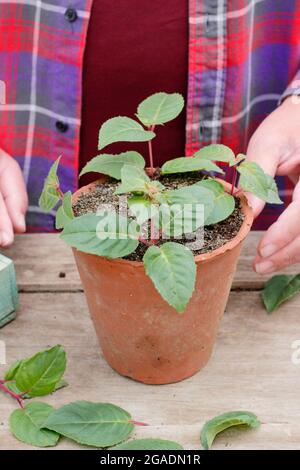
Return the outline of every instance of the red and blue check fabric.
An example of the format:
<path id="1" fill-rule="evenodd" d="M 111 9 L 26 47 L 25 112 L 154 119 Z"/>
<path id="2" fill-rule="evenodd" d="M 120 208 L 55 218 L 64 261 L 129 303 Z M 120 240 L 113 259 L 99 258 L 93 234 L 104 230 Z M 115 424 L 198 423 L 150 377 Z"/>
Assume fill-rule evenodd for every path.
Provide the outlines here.
<path id="1" fill-rule="evenodd" d="M 24 173 L 30 200 L 27 222 L 31 231 L 52 231 L 54 227 L 54 212 L 48 215 L 43 214 L 38 207 L 38 200 L 45 177 L 52 163 L 59 155 L 63 155 L 60 176 L 63 190 L 76 190 L 77 182 L 80 137 L 83 59 L 86 37 L 93 0 L 0 0 L 0 147 L 17 159 Z M 283 95 L 298 93 L 299 83 L 293 86 L 299 68 L 300 58 L 300 0 L 189 0 L 189 69 L 186 138 L 186 151 L 189 156 L 204 145 L 214 142 L 221 142 L 230 146 L 237 152 L 245 152 L 249 138 L 260 123 L 278 104 Z M 260 218 L 259 227 L 266 229 L 283 208 L 269 206 Z M 278 178 L 281 197 L 288 203 L 291 192 L 287 179 Z M 291 82 L 292 87 L 285 91 Z"/>

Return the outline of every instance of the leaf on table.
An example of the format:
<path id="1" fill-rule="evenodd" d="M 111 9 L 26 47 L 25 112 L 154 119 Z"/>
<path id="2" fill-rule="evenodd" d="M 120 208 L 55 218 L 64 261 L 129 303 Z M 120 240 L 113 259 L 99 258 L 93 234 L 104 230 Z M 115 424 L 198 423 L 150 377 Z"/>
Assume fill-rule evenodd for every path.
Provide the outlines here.
<path id="1" fill-rule="evenodd" d="M 129 413 L 123 409 L 112 404 L 106 403 L 94 403 L 86 401 L 75 401 L 52 412 L 44 424 L 45 428 L 52 430 L 81 444 L 98 447 L 109 447 L 126 440 L 133 430 L 135 426 L 130 422 L 131 418 Z"/>
<path id="2" fill-rule="evenodd" d="M 104 212 L 97 214 L 86 214 L 75 218 L 65 227 L 60 236 L 63 240 L 71 246 L 83 252 L 111 258 L 120 258 L 131 253 L 137 248 L 138 244 L 139 227 L 136 221 L 128 219 L 115 212 L 102 211 Z"/>
<path id="3" fill-rule="evenodd" d="M 234 164 L 235 160 L 235 155 L 233 151 L 228 147 L 222 144 L 211 144 L 204 147 L 198 151 L 194 154 L 195 157 L 202 158 L 208 160 L 229 163 Z"/>
<path id="4" fill-rule="evenodd" d="M 9 381 L 5 383 L 5 385 L 9 390 L 18 395 L 22 394 L 22 398 L 27 399 L 32 398 L 27 394 L 25 392 L 25 394 L 19 390 L 15 382 L 16 381 Z"/>
<path id="5" fill-rule="evenodd" d="M 8 381 L 12 380 L 14 379 L 17 372 L 20 366 L 23 361 L 22 360 L 18 360 L 12 364 L 6 372 L 4 376 L 4 379 Z"/>
<path id="6" fill-rule="evenodd" d="M 9 419 L 10 429 L 12 433 L 18 440 L 27 444 L 39 447 L 48 447 L 55 446 L 59 439 L 60 435 L 54 431 L 41 428 L 48 417 L 53 412 L 53 407 L 45 403 L 35 401 L 28 404 L 22 409 L 18 409 L 12 412 Z"/>
<path id="7" fill-rule="evenodd" d="M 73 219 L 74 219 L 74 215 L 72 205 L 72 195 L 71 191 L 69 191 L 64 194 L 62 204 L 58 209 L 56 213 L 56 229 L 61 229 Z"/>
<path id="8" fill-rule="evenodd" d="M 184 100 L 181 94 L 175 93 L 171 94 L 160 92 L 151 96 L 146 99 L 138 106 L 137 115 L 138 119 L 146 126 L 149 127 L 153 125 L 160 125 L 168 122 L 176 118 L 181 112 L 184 106 Z"/>
<path id="9" fill-rule="evenodd" d="M 207 160 L 203 158 L 193 157 L 181 157 L 168 161 L 164 163 L 161 169 L 161 175 L 170 174 L 183 173 L 187 172 L 200 171 L 213 171 L 224 175 L 223 169 L 222 171 L 215 163 L 210 160 Z"/>
<path id="10" fill-rule="evenodd" d="M 25 394 L 19 390 L 14 380 L 10 381 L 7 381 L 5 384 L 6 387 L 14 393 L 18 395 L 22 394 L 22 398 L 24 399 L 28 399 L 32 398 L 31 396 L 25 393 Z M 55 386 L 55 387 L 52 393 L 56 392 L 56 391 L 66 387 L 68 386 L 68 383 L 63 379 L 61 379 Z"/>
<path id="11" fill-rule="evenodd" d="M 208 189 L 214 193 L 213 207 L 207 218 L 205 220 L 205 225 L 210 225 L 215 224 L 221 221 L 227 219 L 231 215 L 234 210 L 235 206 L 235 201 L 234 197 L 226 192 L 223 185 L 217 181 L 210 178 L 199 182 L 194 185 L 195 186 Z"/>
<path id="12" fill-rule="evenodd" d="M 118 116 L 110 119 L 103 123 L 101 127 L 99 132 L 99 136 L 98 149 L 101 150 L 108 145 L 112 143 L 119 142 L 139 142 L 150 141 L 155 137 L 155 133 L 151 131 L 146 131 L 139 123 L 132 119 L 124 116 Z"/>
<path id="13" fill-rule="evenodd" d="M 54 390 L 53 392 L 57 391 L 68 386 L 69 385 L 67 381 L 63 379 L 61 379 L 55 386 Z"/>
<path id="14" fill-rule="evenodd" d="M 60 199 L 60 194 L 58 190 L 59 186 L 59 180 L 57 174 L 58 167 L 61 157 L 59 157 L 53 164 L 50 169 L 48 175 L 45 180 L 43 190 L 39 199 L 39 206 L 44 212 L 48 212 L 55 207 Z"/>
<path id="15" fill-rule="evenodd" d="M 183 450 L 183 447 L 179 444 L 173 441 L 166 440 L 162 439 L 147 438 L 145 439 L 141 439 L 131 440 L 113 447 L 111 450 L 115 451 L 116 450 L 174 450 Z"/>
<path id="16" fill-rule="evenodd" d="M 128 151 L 117 155 L 107 154 L 103 154 L 95 157 L 87 163 L 80 173 L 80 176 L 89 172 L 95 172 L 107 175 L 119 180 L 121 179 L 121 171 L 124 165 L 126 165 L 141 168 L 139 169 L 144 169 L 145 165 L 145 161 L 141 154 L 137 152 L 133 151 Z"/>
<path id="17" fill-rule="evenodd" d="M 39 352 L 30 358 L 22 361 L 22 362 L 15 376 L 16 384 L 17 388 L 22 392 L 26 392 L 30 397 L 46 395 L 54 391 L 57 384 L 61 379 L 65 371 L 66 365 L 66 355 L 62 346 L 58 345 L 47 350 Z"/>
<path id="18" fill-rule="evenodd" d="M 294 296 L 299 293 L 300 289 L 300 274 L 292 275 L 276 275 L 269 279 L 266 284 L 262 292 L 262 299 L 265 307 L 268 313 L 271 313 L 275 310 L 284 302 L 290 299 Z"/>
<path id="19" fill-rule="evenodd" d="M 245 411 L 232 411 L 217 416 L 210 420 L 206 422 L 202 429 L 200 439 L 201 437 L 201 442 L 204 449 L 210 449 L 215 438 L 218 434 L 231 427 L 236 426 L 246 426 L 252 428 L 256 428 L 260 426 L 260 422 L 257 418 L 255 414 Z"/>
<path id="20" fill-rule="evenodd" d="M 194 290 L 196 275 L 196 267 L 193 254 L 190 250 L 183 245 L 172 242 L 167 242 L 159 247 L 155 246 L 148 248 L 143 258 L 146 274 L 150 277 L 156 288 L 163 298 L 180 313 L 184 312 Z"/>

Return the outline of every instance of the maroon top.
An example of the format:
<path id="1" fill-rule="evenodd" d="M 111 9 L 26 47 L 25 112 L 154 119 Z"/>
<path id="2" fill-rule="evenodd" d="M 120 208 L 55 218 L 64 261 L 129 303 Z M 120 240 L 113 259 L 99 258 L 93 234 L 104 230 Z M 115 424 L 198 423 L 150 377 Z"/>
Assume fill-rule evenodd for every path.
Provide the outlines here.
<path id="1" fill-rule="evenodd" d="M 182 93 L 186 100 L 187 88 L 188 54 L 188 0 L 119 0 L 115 2 L 108 0 L 95 0 L 93 4 L 84 60 L 83 85 L 83 102 L 81 140 L 80 167 L 99 153 L 97 150 L 98 134 L 101 123 L 109 118 L 120 115 L 128 116 L 133 118 L 138 104 L 145 98 L 158 91 Z M 159 165 L 167 159 L 184 156 L 185 136 L 185 115 L 183 111 L 180 117 L 164 126 L 158 126 L 156 130 L 157 136 L 153 143 L 155 164 Z M 103 149 L 105 153 L 117 153 L 128 150 L 139 150 L 148 161 L 147 143 L 117 143 Z M 96 178 L 88 175 L 80 180 L 82 185 Z"/>

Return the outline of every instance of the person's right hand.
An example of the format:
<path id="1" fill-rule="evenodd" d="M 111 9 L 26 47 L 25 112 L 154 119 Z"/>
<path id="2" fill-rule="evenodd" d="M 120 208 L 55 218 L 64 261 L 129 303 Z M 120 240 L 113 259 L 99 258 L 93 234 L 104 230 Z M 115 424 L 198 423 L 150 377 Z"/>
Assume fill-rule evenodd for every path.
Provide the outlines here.
<path id="1" fill-rule="evenodd" d="M 26 230 L 25 219 L 25 215 L 28 205 L 28 200 L 26 188 L 21 170 L 17 162 L 5 152 L 0 149 L 0 246 L 7 247 L 14 241 L 14 233 L 21 233 Z"/>

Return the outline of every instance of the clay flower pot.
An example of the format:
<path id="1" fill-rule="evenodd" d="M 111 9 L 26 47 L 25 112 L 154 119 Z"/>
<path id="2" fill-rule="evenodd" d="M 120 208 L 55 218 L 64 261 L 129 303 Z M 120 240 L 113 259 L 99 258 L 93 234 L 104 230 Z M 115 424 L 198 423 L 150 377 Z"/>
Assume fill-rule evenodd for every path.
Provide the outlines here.
<path id="1" fill-rule="evenodd" d="M 92 318 L 104 356 L 111 367 L 120 374 L 148 384 L 165 384 L 180 381 L 191 376 L 205 366 L 210 357 L 218 330 L 219 323 L 225 309 L 242 243 L 249 231 L 253 220 L 252 212 L 244 195 L 240 197 L 242 211 L 245 217 L 238 235 L 226 244 L 212 252 L 196 256 L 197 276 L 195 291 L 183 315 L 178 313 L 162 299 L 144 270 L 143 263 L 121 259 L 109 259 L 73 250 Z M 96 183 L 80 188 L 74 195 L 74 201 L 84 192 L 91 190 Z M 232 186 L 224 183 L 227 190 Z"/>

